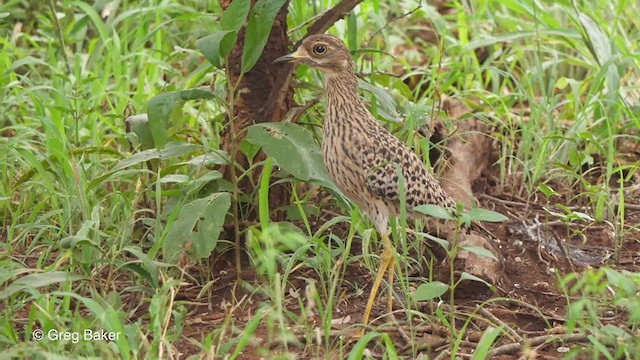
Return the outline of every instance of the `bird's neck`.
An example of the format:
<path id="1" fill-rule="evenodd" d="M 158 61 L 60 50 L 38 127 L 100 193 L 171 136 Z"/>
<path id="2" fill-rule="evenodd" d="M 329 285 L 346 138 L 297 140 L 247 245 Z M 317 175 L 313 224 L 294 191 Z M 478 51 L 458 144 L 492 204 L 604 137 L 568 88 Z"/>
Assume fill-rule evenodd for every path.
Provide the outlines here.
<path id="1" fill-rule="evenodd" d="M 371 121 L 372 117 L 367 108 L 359 96 L 359 92 L 356 74 L 351 68 L 337 73 L 330 74 L 326 76 L 326 120 L 330 125 L 335 122 L 339 122 L 343 124 L 357 122 L 366 125 Z"/>

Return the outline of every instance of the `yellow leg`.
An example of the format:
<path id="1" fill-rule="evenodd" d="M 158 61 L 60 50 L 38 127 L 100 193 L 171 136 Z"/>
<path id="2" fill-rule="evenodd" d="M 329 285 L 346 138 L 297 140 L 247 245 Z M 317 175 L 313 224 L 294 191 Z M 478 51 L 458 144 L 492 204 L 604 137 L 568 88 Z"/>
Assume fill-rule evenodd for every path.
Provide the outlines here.
<path id="1" fill-rule="evenodd" d="M 381 256 L 380 264 L 367 304 L 363 318 L 363 324 L 368 324 L 370 315 L 381 281 L 388 269 L 389 272 L 388 278 L 389 284 L 389 297 L 388 302 L 389 310 L 391 313 L 393 300 L 392 293 L 392 287 L 395 269 L 395 250 L 387 233 L 381 235 L 383 243 L 384 250 Z"/>

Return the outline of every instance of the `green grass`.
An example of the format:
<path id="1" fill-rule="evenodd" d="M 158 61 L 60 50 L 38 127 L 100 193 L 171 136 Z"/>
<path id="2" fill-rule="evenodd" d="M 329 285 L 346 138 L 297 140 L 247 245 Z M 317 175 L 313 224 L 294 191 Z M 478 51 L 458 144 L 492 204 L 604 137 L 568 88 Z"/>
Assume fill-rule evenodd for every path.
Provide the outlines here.
<path id="1" fill-rule="evenodd" d="M 394 359 L 401 349 L 387 334 L 370 330 L 355 346 L 336 336 L 332 327 L 351 297 L 366 298 L 368 282 L 354 282 L 350 272 L 360 264 L 375 275 L 380 245 L 366 215 L 329 191 L 331 185 L 311 177 L 318 186 L 310 187 L 285 165 L 263 160 L 238 173 L 256 183 L 256 192 L 243 194 L 217 170 L 228 158 L 218 151 L 226 113 L 236 105 L 225 96 L 236 89 L 226 81 L 227 73 L 205 61 L 195 42 L 220 30 L 218 1 L 135 1 L 107 2 L 7 0 L 0 5 L 0 179 L 0 341 L 1 357 L 36 358 L 53 354 L 76 357 L 135 358 L 175 357 L 186 345 L 192 355 L 235 358 L 242 353 L 285 358 L 296 356 L 360 358 L 370 350 Z M 595 224 L 614 227 L 613 257 L 620 260 L 625 246 L 638 241 L 638 211 L 625 207 L 640 200 L 632 185 L 640 167 L 637 152 L 623 151 L 623 143 L 640 144 L 640 119 L 638 115 L 640 22 L 634 1 L 542 2 L 514 0 L 497 2 L 453 2 L 451 15 L 443 15 L 427 4 L 405 18 L 389 21 L 416 8 L 418 2 L 365 2 L 328 32 L 343 37 L 358 56 L 358 72 L 364 75 L 363 95 L 379 120 L 429 162 L 430 141 L 416 131 L 442 112 L 434 101 L 443 93 L 470 106 L 477 117 L 492 125 L 500 153 L 497 184 L 500 190 L 566 213 L 562 221 L 579 223 L 576 207 L 586 207 Z M 572 349 L 565 357 L 637 358 L 640 308 L 637 298 L 638 274 L 617 267 L 559 276 L 558 283 L 567 301 L 567 328 L 589 335 L 583 349 Z M 497 324 L 482 329 L 465 321 L 484 317 L 456 311 L 452 306 L 429 312 L 415 304 L 415 285 L 431 283 L 435 266 L 422 240 L 408 244 L 401 217 L 393 233 L 399 249 L 396 283 L 397 320 L 409 319 L 407 338 L 416 339 L 420 325 L 437 324 L 449 329 L 452 340 L 459 345 L 468 327 L 484 334 L 475 358 L 483 358 L 496 346 L 492 340 L 512 336 Z M 244 252 L 259 281 L 237 283 L 238 296 L 223 299 L 220 269 L 228 266 L 235 239 L 215 236 L 222 222 L 240 227 Z M 294 42 L 306 33 L 305 22 L 338 2 L 293 0 L 287 22 Z M 269 180 L 282 182 L 293 189 L 286 222 L 274 223 L 268 207 Z M 121 334 L 115 341 L 34 340 L 32 333 L 36 330 L 73 333 L 91 329 Z M 309 102 L 321 93 L 319 73 L 300 66 L 296 94 L 297 103 Z M 189 93 L 195 100 L 161 112 L 149 101 L 159 94 L 180 104 L 174 92 L 214 84 L 213 94 Z M 316 105 L 301 117 L 309 150 L 318 146 L 323 109 Z M 205 309 L 227 315 L 199 331 L 190 331 Z M 623 323 L 608 323 L 602 309 L 628 314 Z M 441 37 L 434 45 L 417 37 L 432 27 Z M 130 120 L 131 132 L 125 124 L 130 115 L 148 113 L 152 124 Z M 156 151 L 152 134 L 164 133 L 169 146 Z M 410 358 L 422 353 L 417 340 L 404 354 Z M 259 150 L 255 144 L 243 143 L 238 150 L 246 154 Z M 237 201 L 241 205 L 235 217 L 225 211 Z M 190 232 L 199 220 L 203 232 Z M 156 119 L 167 120 L 158 131 Z M 209 163 L 193 160 L 206 155 Z M 479 48 L 488 54 L 481 62 Z"/>

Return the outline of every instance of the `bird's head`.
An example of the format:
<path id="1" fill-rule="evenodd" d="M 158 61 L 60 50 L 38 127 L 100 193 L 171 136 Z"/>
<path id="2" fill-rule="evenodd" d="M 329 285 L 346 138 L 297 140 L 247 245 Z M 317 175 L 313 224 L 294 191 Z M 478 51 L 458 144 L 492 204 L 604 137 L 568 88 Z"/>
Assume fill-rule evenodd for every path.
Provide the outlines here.
<path id="1" fill-rule="evenodd" d="M 282 56 L 274 60 L 273 63 L 290 62 L 295 62 L 304 64 L 321 71 L 329 76 L 341 73 L 341 72 L 353 70 L 353 61 L 349 50 L 343 41 L 336 37 L 331 35 L 312 35 L 305 39 L 296 51 L 290 54 Z"/>

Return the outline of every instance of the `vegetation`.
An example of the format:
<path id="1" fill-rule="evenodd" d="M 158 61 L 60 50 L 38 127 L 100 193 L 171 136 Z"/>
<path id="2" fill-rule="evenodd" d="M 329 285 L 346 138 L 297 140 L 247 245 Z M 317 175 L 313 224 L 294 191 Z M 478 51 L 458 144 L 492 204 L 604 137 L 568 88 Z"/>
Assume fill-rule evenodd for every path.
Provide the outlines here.
<path id="1" fill-rule="evenodd" d="M 413 1 L 364 1 L 328 31 L 344 39 L 356 57 L 364 97 L 379 120 L 428 162 L 430 150 L 445 147 L 424 134 L 437 120 L 453 135 L 459 120 L 474 117 L 489 125 L 498 157 L 483 181 L 489 193 L 480 204 L 509 216 L 509 224 L 489 226 L 502 241 L 510 281 L 488 287 L 472 276 L 441 278 L 430 247 L 443 245 L 452 260 L 458 248 L 413 229 L 420 227 L 404 216 L 392 225 L 398 246 L 394 323 L 379 318 L 359 340 L 351 342 L 339 333 L 356 327 L 382 247 L 364 214 L 342 197 L 324 173 L 319 149 L 323 109 L 321 105 L 289 111 L 284 122 L 256 124 L 242 133 L 246 139 L 224 152 L 221 133 L 233 123 L 243 88 L 227 66 L 234 42 L 242 53 L 241 73 L 249 73 L 257 62 L 282 1 L 257 1 L 266 7 L 251 10 L 246 38 L 238 37 L 249 9 L 242 0 L 234 0 L 225 14 L 217 1 L 5 1 L 0 4 L 0 168 L 0 346 L 2 358 L 38 358 L 55 356 L 121 358 L 255 358 L 266 355 L 279 358 L 446 357 L 490 358 L 499 354 L 533 358 L 540 353 L 559 358 L 640 359 L 640 315 L 638 255 L 640 249 L 640 118 L 638 108 L 640 22 L 635 1 L 533 1 L 523 0 L 428 3 Z M 337 2 L 292 0 L 287 19 L 290 39 L 301 40 L 310 24 Z M 313 105 L 322 94 L 321 75 L 301 65 L 295 73 L 296 103 Z M 544 257 L 536 245 L 525 244 L 515 225 L 552 234 L 567 258 Z M 443 95 L 473 112 L 454 120 L 443 108 Z M 276 185 L 288 189 L 285 206 L 269 206 Z M 581 264 L 572 253 L 597 261 Z M 229 179 L 224 167 L 238 170 Z M 101 340 L 86 340 L 86 330 Z"/>

